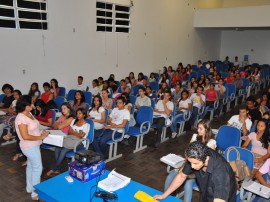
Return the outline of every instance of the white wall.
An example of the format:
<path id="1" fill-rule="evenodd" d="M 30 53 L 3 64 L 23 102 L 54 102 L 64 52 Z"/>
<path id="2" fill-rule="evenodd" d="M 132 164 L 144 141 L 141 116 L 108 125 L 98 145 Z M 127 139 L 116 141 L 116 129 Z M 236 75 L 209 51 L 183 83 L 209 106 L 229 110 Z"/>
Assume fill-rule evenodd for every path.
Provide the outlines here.
<path id="1" fill-rule="evenodd" d="M 194 23 L 194 27 L 203 28 L 207 28 L 240 27 L 270 27 L 269 15 L 270 5 L 263 6 L 253 6 L 245 7 L 223 8 L 200 9 L 198 9 L 195 14 Z"/>
<path id="2" fill-rule="evenodd" d="M 175 67 L 181 60 L 184 64 L 193 63 L 199 59 L 205 60 L 218 58 L 220 46 L 220 31 L 211 31 L 195 30 L 193 27 L 193 19 L 196 6 L 196 0 L 190 1 L 168 0 L 134 0 L 134 6 L 131 11 L 131 32 L 128 34 L 104 33 L 96 32 L 96 21 L 95 1 L 83 0 L 48 0 L 49 20 L 49 30 L 44 32 L 44 50 L 43 48 L 42 31 L 0 29 L 0 60 L 1 64 L 0 85 L 6 82 L 11 83 L 16 88 L 20 89 L 25 93 L 27 92 L 31 83 L 36 80 L 41 86 L 44 81 L 48 81 L 52 78 L 58 79 L 60 86 L 64 86 L 69 89 L 76 84 L 76 79 L 78 75 L 84 75 L 86 84 L 90 84 L 92 79 L 101 76 L 107 79 L 110 73 L 116 74 L 116 78 L 120 79 L 128 75 L 129 71 L 134 71 L 136 74 L 142 71 L 147 74 L 165 65 L 172 65 Z M 117 0 L 118 3 L 124 3 L 128 0 Z M 23 69 L 27 71 L 23 75 Z"/>
<path id="3" fill-rule="evenodd" d="M 232 60 L 233 60 L 235 56 L 238 56 L 241 61 L 243 60 L 243 56 L 245 55 L 249 55 L 249 60 L 253 63 L 266 64 L 270 64 L 270 31 L 268 30 L 261 30 L 253 31 L 249 30 L 249 31 L 245 30 L 247 31 L 222 31 L 220 58 L 223 59 L 228 55 L 231 61 Z"/>

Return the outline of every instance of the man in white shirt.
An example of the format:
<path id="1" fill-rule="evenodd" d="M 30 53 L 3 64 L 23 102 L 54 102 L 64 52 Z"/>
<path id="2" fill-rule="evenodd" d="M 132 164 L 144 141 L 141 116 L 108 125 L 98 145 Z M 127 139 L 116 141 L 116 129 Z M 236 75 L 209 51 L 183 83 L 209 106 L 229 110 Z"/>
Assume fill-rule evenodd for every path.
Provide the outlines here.
<path id="1" fill-rule="evenodd" d="M 239 129 L 244 136 L 248 134 L 252 126 L 252 122 L 248 117 L 248 110 L 246 105 L 244 104 L 240 106 L 239 111 L 239 115 L 235 115 L 230 118 L 228 122 L 228 125 Z"/>
<path id="2" fill-rule="evenodd" d="M 76 90 L 80 90 L 84 92 L 86 91 L 87 87 L 87 86 L 83 84 L 83 77 L 82 76 L 78 76 L 78 85 L 76 86 Z"/>
<path id="3" fill-rule="evenodd" d="M 166 118 L 170 117 L 173 110 L 174 110 L 174 106 L 173 102 L 170 101 L 171 96 L 171 92 L 168 90 L 166 90 L 163 95 L 163 99 L 158 101 L 158 102 L 155 107 L 154 112 L 154 116 L 153 123 L 156 123 L 157 132 L 157 136 L 156 140 L 155 147 L 158 147 L 161 141 L 161 136 L 163 129 L 163 128 L 165 125 Z"/>

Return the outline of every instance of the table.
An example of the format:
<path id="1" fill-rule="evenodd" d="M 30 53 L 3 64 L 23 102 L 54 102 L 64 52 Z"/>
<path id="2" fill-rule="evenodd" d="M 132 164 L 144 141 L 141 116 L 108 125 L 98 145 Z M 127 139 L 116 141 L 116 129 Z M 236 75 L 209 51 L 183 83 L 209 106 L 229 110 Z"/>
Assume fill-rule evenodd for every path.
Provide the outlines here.
<path id="1" fill-rule="evenodd" d="M 86 183 L 82 183 L 82 182 L 74 178 L 74 183 L 69 183 L 65 180 L 65 176 L 68 176 L 68 171 L 57 176 L 43 182 L 35 186 L 35 187 L 38 192 L 38 197 L 42 200 L 49 202 L 90 202 L 90 190 L 92 186 L 97 185 L 97 179 L 94 179 Z M 137 182 L 131 180 L 130 184 L 123 188 L 116 191 L 118 198 L 117 202 L 138 202 L 138 200 L 134 198 L 134 194 L 139 190 L 143 191 L 147 193 L 152 196 L 157 194 L 161 194 L 161 192 L 157 190 Z M 174 197 L 170 196 L 161 202 L 181 202 L 181 200 Z M 100 180 L 105 179 L 110 171 L 106 171 L 103 175 L 100 176 Z M 93 197 L 93 202 L 102 202 L 104 201 L 100 198 Z M 95 191 L 95 186 L 92 189 L 91 197 Z M 99 188 L 96 189 L 99 190 Z"/>

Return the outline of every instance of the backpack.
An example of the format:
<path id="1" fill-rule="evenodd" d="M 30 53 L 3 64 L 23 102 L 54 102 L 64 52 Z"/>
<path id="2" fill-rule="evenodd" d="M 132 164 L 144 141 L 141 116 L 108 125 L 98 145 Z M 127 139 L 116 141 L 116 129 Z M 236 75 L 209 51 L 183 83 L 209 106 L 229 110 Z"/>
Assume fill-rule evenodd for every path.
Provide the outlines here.
<path id="1" fill-rule="evenodd" d="M 236 181 L 239 182 L 243 181 L 246 177 L 250 177 L 252 173 L 248 166 L 247 166 L 245 161 L 241 160 L 240 159 L 240 154 L 238 150 L 234 147 L 230 147 L 227 152 L 227 160 L 231 166 L 235 174 Z M 229 161 L 230 152 L 234 150 L 235 151 L 237 156 L 236 160 L 232 161 Z"/>

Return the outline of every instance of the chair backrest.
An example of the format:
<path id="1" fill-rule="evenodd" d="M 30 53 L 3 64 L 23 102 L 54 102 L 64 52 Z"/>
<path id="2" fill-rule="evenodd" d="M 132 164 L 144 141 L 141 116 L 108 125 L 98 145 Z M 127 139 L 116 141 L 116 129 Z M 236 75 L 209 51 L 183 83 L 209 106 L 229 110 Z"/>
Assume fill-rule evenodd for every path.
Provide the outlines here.
<path id="1" fill-rule="evenodd" d="M 92 103 L 92 93 L 90 92 L 84 92 L 85 99 L 85 103 L 86 101 L 91 107 Z"/>
<path id="2" fill-rule="evenodd" d="M 141 106 L 138 110 L 137 112 L 136 121 L 137 124 L 141 125 L 143 122 L 148 121 L 149 121 L 151 126 L 153 119 L 153 108 L 148 106 Z"/>
<path id="3" fill-rule="evenodd" d="M 200 78 L 201 75 L 207 76 L 206 75 L 205 71 L 201 70 L 200 69 L 197 73 L 198 77 L 199 80 Z"/>
<path id="4" fill-rule="evenodd" d="M 0 94 L 0 102 L 2 102 L 4 97 L 5 97 L 5 94 Z"/>
<path id="5" fill-rule="evenodd" d="M 89 141 L 90 145 L 93 141 L 94 137 L 94 124 L 93 120 L 89 119 L 86 119 L 86 122 L 89 123 L 90 127 L 89 134 L 88 132 L 87 139 L 89 139 Z"/>
<path id="6" fill-rule="evenodd" d="M 155 109 L 156 99 L 151 99 L 151 106 L 154 110 Z"/>
<path id="7" fill-rule="evenodd" d="M 246 162 L 246 165 L 251 169 L 249 170 L 253 170 L 254 164 L 254 157 L 252 152 L 246 149 L 244 149 L 240 147 L 232 147 L 239 151 L 240 156 L 240 160 L 242 160 Z M 229 154 L 228 158 L 227 159 L 227 154 L 230 147 L 226 149 L 224 153 L 224 158 L 228 161 L 233 161 L 237 159 L 237 155 L 235 150 L 232 150 Z"/>
<path id="8" fill-rule="evenodd" d="M 134 88 L 133 94 L 135 97 L 138 93 L 139 88 L 143 85 L 138 84 L 138 86 L 137 84 Z"/>
<path id="9" fill-rule="evenodd" d="M 198 75 L 197 72 L 190 72 L 189 76 L 189 80 L 188 78 L 189 82 L 191 78 L 194 77 L 197 79 L 198 79 Z"/>
<path id="10" fill-rule="evenodd" d="M 236 94 L 236 88 L 235 84 L 225 84 L 226 90 L 225 94 L 226 92 L 226 96 L 231 96 L 232 94 Z"/>
<path id="11" fill-rule="evenodd" d="M 160 80 L 159 79 L 159 73 L 155 73 L 154 72 L 156 81 Z"/>
<path id="12" fill-rule="evenodd" d="M 67 98 L 68 101 L 73 100 L 74 100 L 75 95 L 76 91 L 75 89 L 71 89 L 68 93 Z"/>
<path id="13" fill-rule="evenodd" d="M 105 125 L 107 125 L 109 117 L 109 110 L 107 109 L 105 109 Z"/>
<path id="14" fill-rule="evenodd" d="M 56 105 L 58 110 L 61 111 L 61 105 L 65 102 L 65 98 L 63 97 L 58 97 L 58 96 L 54 98 L 53 101 L 54 101 Z"/>
<path id="15" fill-rule="evenodd" d="M 250 80 L 246 78 L 242 78 L 243 84 L 243 88 L 246 89 L 246 87 L 250 86 Z"/>
<path id="16" fill-rule="evenodd" d="M 52 120 L 52 124 L 54 124 L 56 120 L 56 111 L 51 109 L 50 111 L 52 112 L 53 116 Z"/>
<path id="17" fill-rule="evenodd" d="M 216 138 L 217 146 L 219 150 L 224 151 L 229 147 L 232 146 L 240 147 L 241 137 L 241 133 L 239 129 L 229 126 L 224 125 L 219 128 Z"/>
<path id="18" fill-rule="evenodd" d="M 227 72 L 222 72 L 220 73 L 222 78 L 224 79 L 229 76 L 229 73 Z"/>
<path id="19" fill-rule="evenodd" d="M 132 95 L 130 95 L 130 100 L 133 106 L 134 104 L 135 106 L 135 104 L 137 97 Z"/>
<path id="20" fill-rule="evenodd" d="M 149 84 L 152 90 L 152 91 L 156 91 L 157 92 L 159 88 L 159 83 L 157 82 L 150 82 L 150 84 Z"/>
<path id="21" fill-rule="evenodd" d="M 65 87 L 59 87 L 59 91 L 58 96 L 60 96 L 65 97 L 66 91 Z"/>

